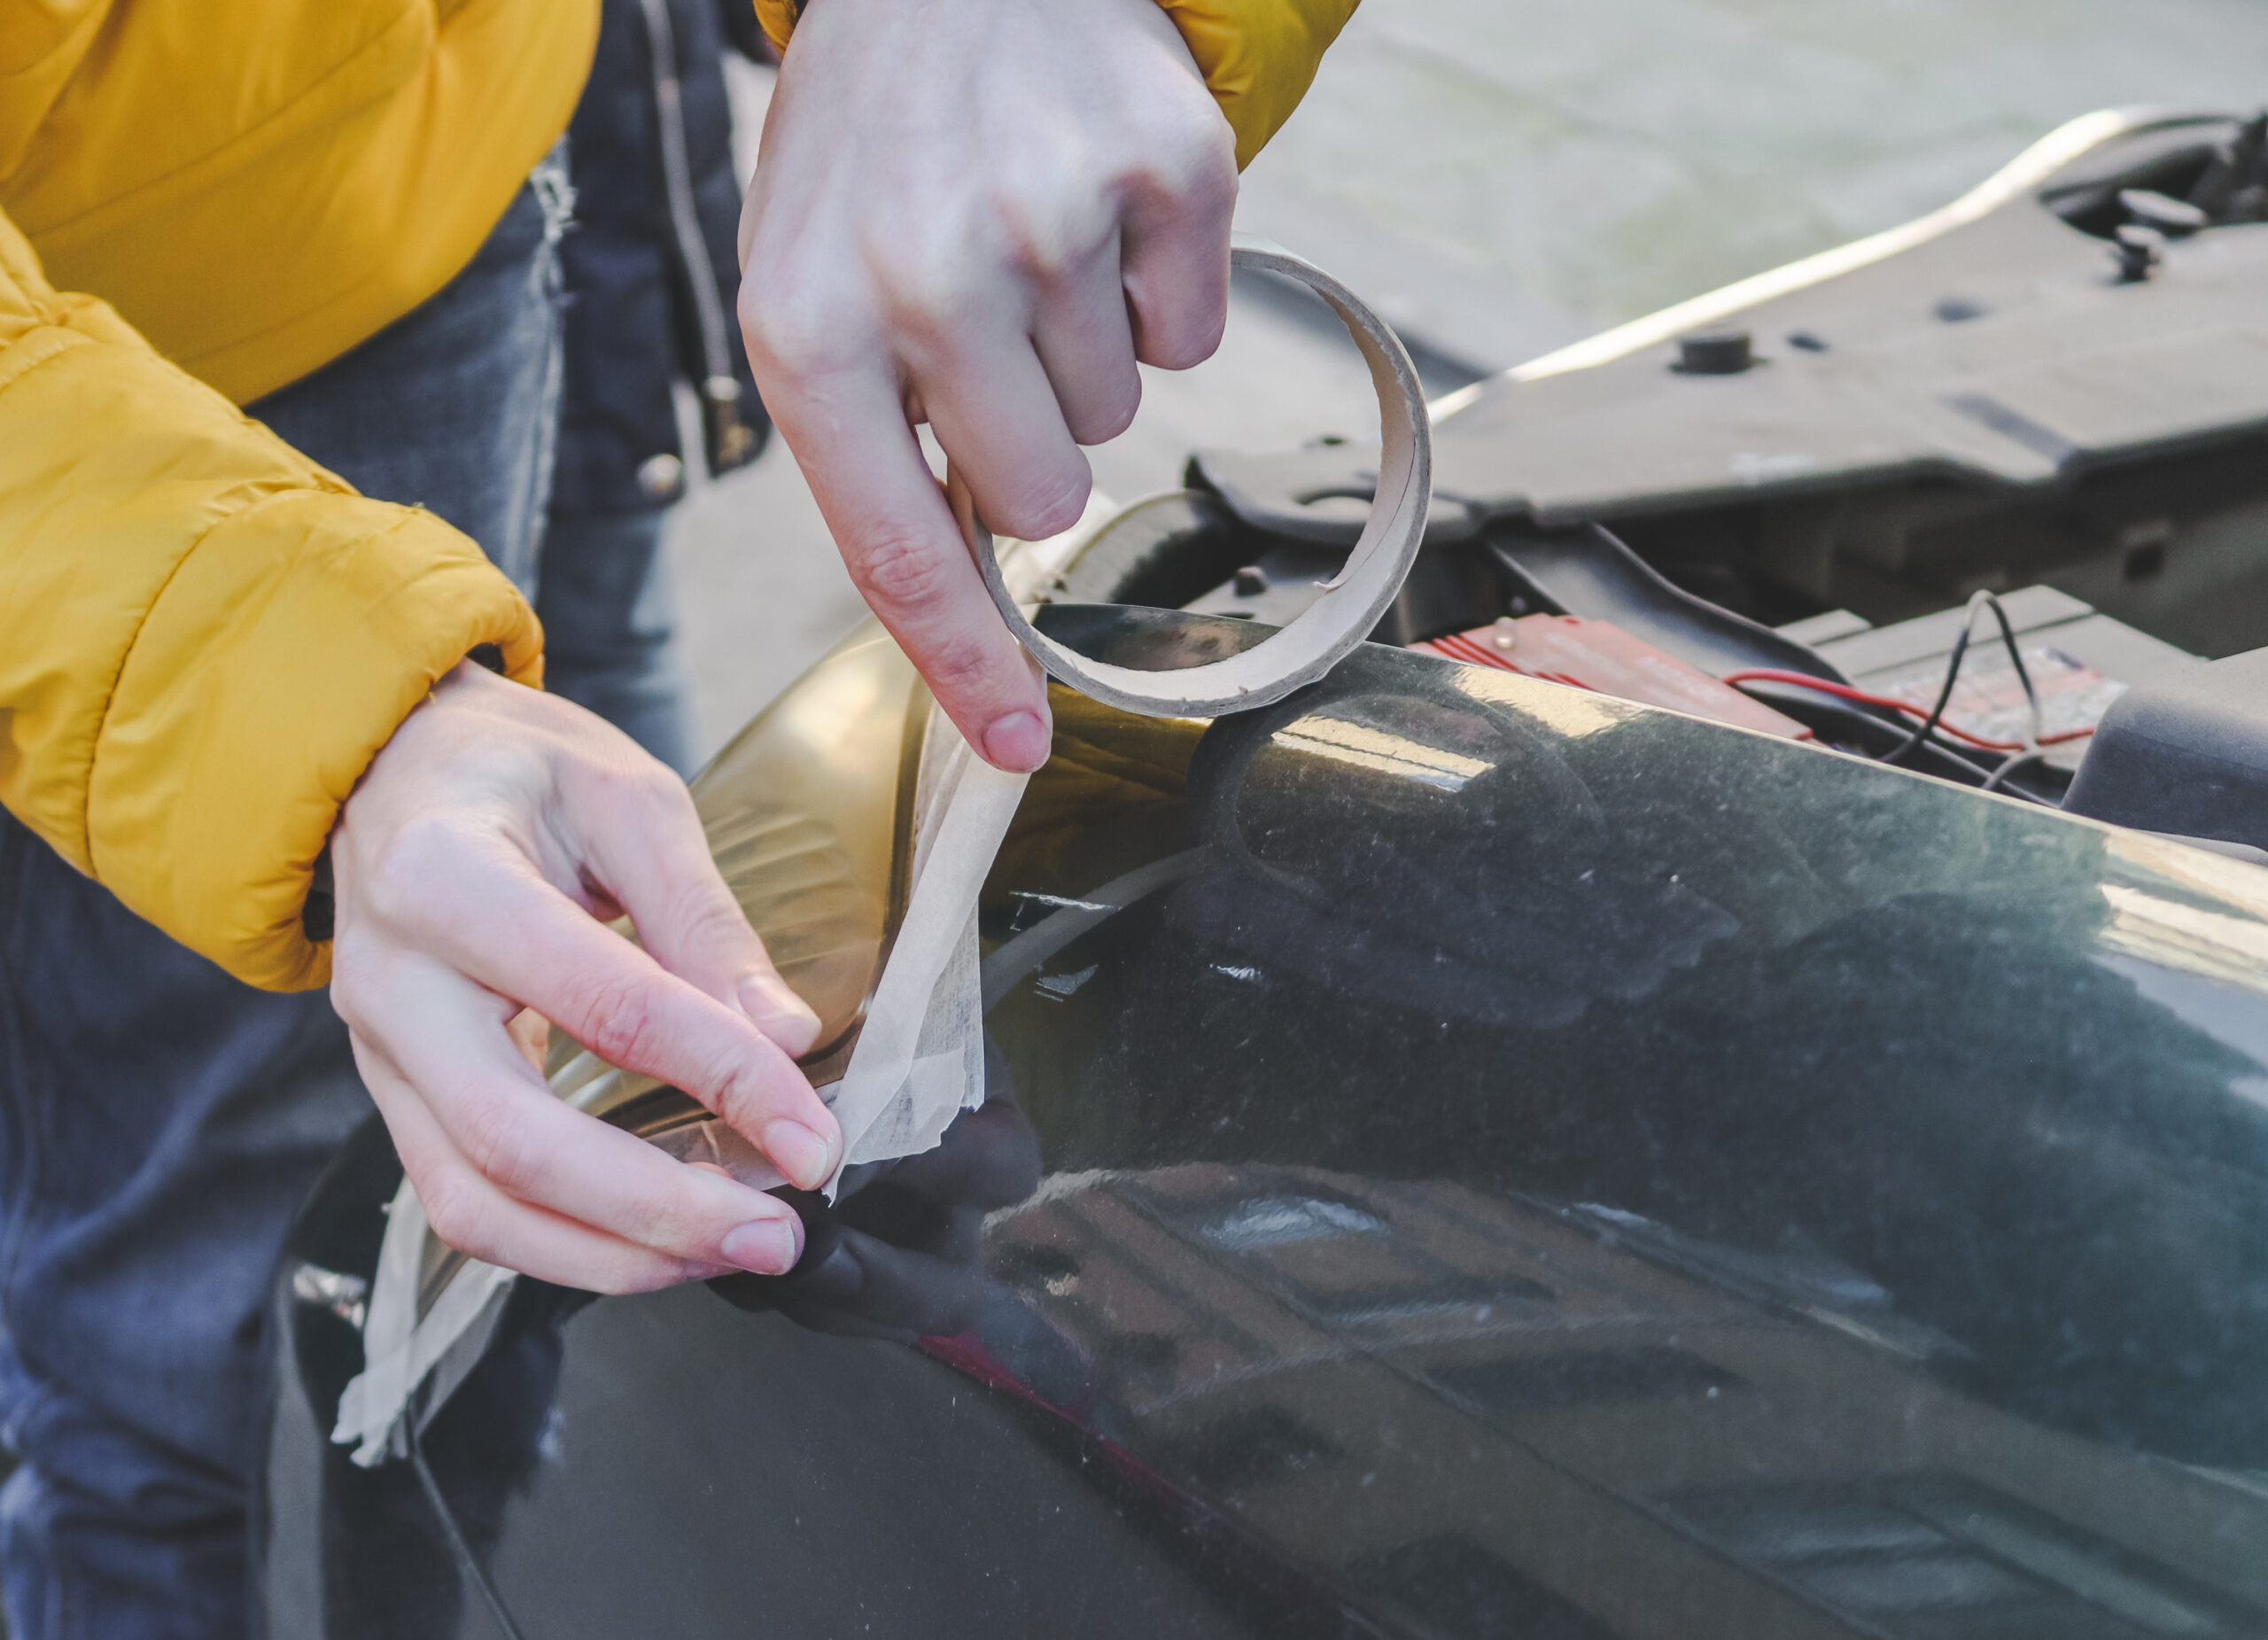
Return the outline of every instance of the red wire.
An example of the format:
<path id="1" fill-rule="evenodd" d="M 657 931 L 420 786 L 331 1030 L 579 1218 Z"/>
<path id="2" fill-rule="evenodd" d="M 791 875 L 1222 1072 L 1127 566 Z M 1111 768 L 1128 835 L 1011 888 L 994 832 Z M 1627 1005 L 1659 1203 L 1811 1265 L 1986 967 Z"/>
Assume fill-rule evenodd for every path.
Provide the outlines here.
<path id="1" fill-rule="evenodd" d="M 1930 713 L 1915 704 L 1795 672 L 1765 669 L 1736 672 L 1719 680 L 1730 687 L 1751 681 L 1789 684 L 1807 688 L 1848 701 L 1898 711 L 1919 721 L 1926 721 Z M 1509 662 L 1494 655 L 1464 633 L 1453 633 L 1432 641 L 1431 647 L 1460 660 L 1508 671 L 1520 670 Z M 2025 750 L 2021 743 L 1993 741 L 1967 731 L 1940 718 L 1938 728 L 1983 750 L 2013 752 Z M 2041 736 L 2040 744 L 2045 747 L 2093 736 L 2096 730 L 2089 727 Z M 1591 688 L 1576 679 L 1553 674 L 1528 673 L 1580 688 Z"/>
<path id="2" fill-rule="evenodd" d="M 1894 710 L 1926 722 L 1930 713 L 1913 703 L 1884 696 L 1873 694 L 1804 673 L 1774 670 L 1750 670 L 1727 675 L 1720 680 L 1731 686 L 1751 681 L 1788 684 L 1808 688 L 1845 700 Z M 1978 736 L 1941 719 L 1937 727 L 1980 749 L 1992 751 L 2011 752 L 2025 750 L 2022 744 L 1995 741 Z M 2041 746 L 2062 743 L 2093 735 L 2095 729 L 2089 727 L 2040 736 Z"/>

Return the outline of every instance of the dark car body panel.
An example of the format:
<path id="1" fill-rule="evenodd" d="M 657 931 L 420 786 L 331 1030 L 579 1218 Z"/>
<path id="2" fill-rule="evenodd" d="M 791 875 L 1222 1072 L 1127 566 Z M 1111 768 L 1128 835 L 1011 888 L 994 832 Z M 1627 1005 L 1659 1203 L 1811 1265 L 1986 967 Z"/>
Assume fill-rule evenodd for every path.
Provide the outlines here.
<path id="1" fill-rule="evenodd" d="M 524 1635 L 1023 1636 L 2107 1636 L 2268 1633 L 2268 871 L 1845 757 L 1429 656 L 1370 646 L 1289 701 L 1211 725 L 1130 719 L 1060 695 L 1056 758 L 1033 785 L 983 899 L 992 1038 L 1045 1169 L 1037 1193 L 983 1220 L 990 1298 L 967 1333 L 909 1344 L 825 1335 L 702 1287 L 601 1301 L 523 1283 L 484 1359 L 421 1436 L 447 1523 L 407 1463 L 361 1472 L 322 1442 L 361 1347 L 347 1321 L 277 1290 L 281 1384 L 260 1523 L 263 1585 L 279 1636 L 497 1633 L 484 1581 Z M 293 1259 L 369 1274 L 398 1171 L 375 1131 L 343 1158 L 295 1233 Z M 1250 641 L 1249 626 L 1152 610 L 1055 608 L 1049 629 L 1101 659 L 1161 666 Z M 1091 925 L 1021 974 L 999 961 L 1029 930 L 1085 905 Z M 1083 898 L 1140 866 L 1186 856 L 1151 893 L 1111 915 Z"/>

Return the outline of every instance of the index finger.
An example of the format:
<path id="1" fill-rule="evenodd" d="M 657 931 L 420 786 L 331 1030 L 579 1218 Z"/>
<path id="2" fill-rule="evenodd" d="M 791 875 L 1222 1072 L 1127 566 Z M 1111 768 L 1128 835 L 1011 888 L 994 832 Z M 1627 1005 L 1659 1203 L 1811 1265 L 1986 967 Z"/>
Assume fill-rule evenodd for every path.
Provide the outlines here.
<path id="1" fill-rule="evenodd" d="M 1036 770 L 1046 758 L 1052 729 L 1045 688 L 1032 663 L 1001 622 L 894 389 L 882 379 L 843 372 L 801 397 L 778 400 L 771 405 L 862 595 L 918 668 L 948 716 L 987 761 L 1010 772 Z"/>
<path id="2" fill-rule="evenodd" d="M 486 989 L 540 1013 L 610 1064 L 659 1078 L 692 1094 L 758 1146 L 791 1181 L 816 1189 L 832 1171 L 841 1140 L 834 1118 L 785 1052 L 747 1017 L 661 966 L 650 954 L 600 924 L 532 871 L 441 862 L 453 881 L 439 885 L 428 950 Z"/>

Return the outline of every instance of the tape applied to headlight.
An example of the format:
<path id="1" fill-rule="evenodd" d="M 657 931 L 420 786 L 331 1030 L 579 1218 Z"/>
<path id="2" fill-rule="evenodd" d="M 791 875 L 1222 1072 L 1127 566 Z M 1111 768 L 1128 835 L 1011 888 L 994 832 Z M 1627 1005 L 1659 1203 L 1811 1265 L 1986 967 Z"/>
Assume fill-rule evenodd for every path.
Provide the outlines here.
<path id="1" fill-rule="evenodd" d="M 822 1089 L 843 1131 L 845 1164 L 891 1159 L 932 1148 L 959 1111 L 983 1101 L 983 988 L 976 954 L 976 897 L 1015 812 L 1028 776 L 1000 773 L 980 759 L 934 708 L 920 762 L 911 886 L 904 917 L 842 1079 Z M 1232 265 L 1285 276 L 1312 289 L 1340 318 L 1365 359 L 1379 397 L 1383 446 L 1368 520 L 1343 569 L 1301 616 L 1251 649 L 1192 668 L 1150 672 L 1091 660 L 1037 631 L 1007 587 L 994 545 L 958 474 L 948 473 L 948 497 L 1001 618 L 1048 674 L 1103 704 L 1152 717 L 1204 718 L 1265 706 L 1321 678 L 1373 631 L 1399 591 L 1422 541 L 1431 495 L 1430 424 L 1422 390 L 1406 351 L 1388 326 L 1334 277 L 1278 245 L 1241 237 L 1231 246 Z M 450 1273 L 430 1307 L 418 1313 L 428 1232 L 422 1205 L 406 1180 L 394 1201 L 364 1326 L 365 1369 L 343 1393 L 332 1440 L 354 1447 L 353 1461 L 368 1466 L 408 1451 L 411 1421 L 430 1419 L 480 1354 L 515 1279 L 509 1271 L 471 1260 Z M 768 1162 L 716 1117 L 677 1135 L 729 1140 L 713 1157 L 759 1189 L 781 1182 Z M 1145 869 L 1161 882 L 1189 869 L 1185 856 Z M 1026 935 L 1033 951 L 1087 924 Z M 1109 888 L 1131 894 L 1149 879 L 1140 871 Z"/>

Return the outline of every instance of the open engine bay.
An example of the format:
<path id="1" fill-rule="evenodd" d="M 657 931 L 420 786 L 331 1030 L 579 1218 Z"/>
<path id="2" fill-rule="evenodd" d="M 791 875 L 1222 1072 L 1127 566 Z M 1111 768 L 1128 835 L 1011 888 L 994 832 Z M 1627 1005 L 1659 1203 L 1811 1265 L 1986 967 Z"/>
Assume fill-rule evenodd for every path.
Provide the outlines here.
<path id="1" fill-rule="evenodd" d="M 1962 200 L 1911 225 L 1687 303 L 1436 401 L 1436 494 L 1418 565 L 1375 638 L 1791 737 L 2039 803 L 2063 804 L 2104 715 L 2121 696 L 2268 643 L 2268 118 L 2110 113 L 2072 122 Z M 1051 567 L 1044 595 L 1063 601 L 1148 604 L 1282 625 L 1310 602 L 1346 557 L 1375 484 L 1374 446 L 1328 438 L 1287 455 L 1199 452 L 1179 492 L 1136 502 Z M 2155 798 L 2103 815 L 2151 829 L 2224 835 Z"/>

